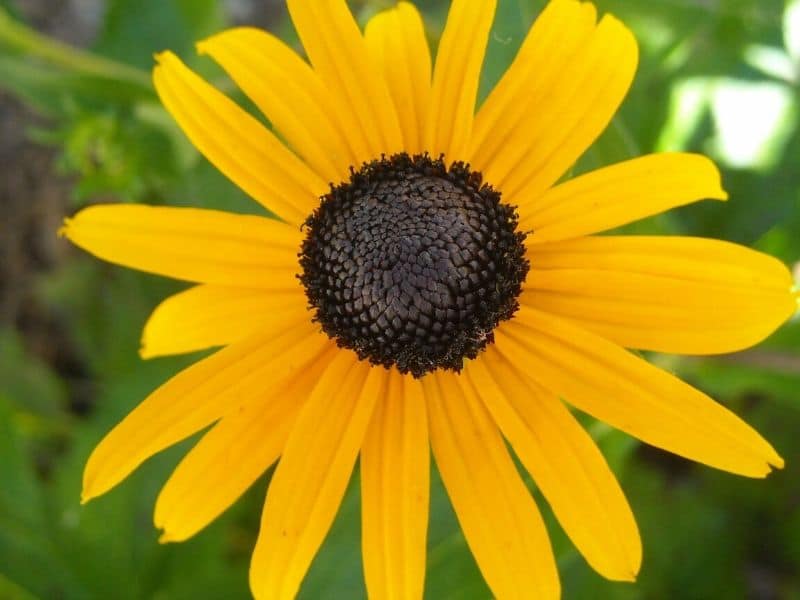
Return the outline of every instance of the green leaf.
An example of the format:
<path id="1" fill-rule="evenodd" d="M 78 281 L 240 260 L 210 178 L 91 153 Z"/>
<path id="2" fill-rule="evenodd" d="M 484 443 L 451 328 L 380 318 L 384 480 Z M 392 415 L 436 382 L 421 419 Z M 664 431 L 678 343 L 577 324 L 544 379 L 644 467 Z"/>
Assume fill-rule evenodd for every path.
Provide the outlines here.
<path id="1" fill-rule="evenodd" d="M 0 330 L 0 382 L 2 382 L 2 392 L 7 398 L 6 402 L 17 402 L 16 409 L 43 418 L 58 419 L 67 402 L 66 386 L 46 365 L 26 351 L 20 338 L 13 330 Z"/>
<path id="2" fill-rule="evenodd" d="M 215 0 L 181 0 L 166 2 L 159 0 L 109 0 L 104 25 L 95 50 L 104 55 L 149 71 L 153 65 L 153 54 L 170 48 L 189 62 L 195 62 L 194 44 L 203 38 L 224 28 L 227 24 L 220 3 Z"/>
<path id="3" fill-rule="evenodd" d="M 23 598 L 28 593 L 45 597 L 53 587 L 67 586 L 71 580 L 69 573 L 56 551 L 51 535 L 50 525 L 46 512 L 46 496 L 40 486 L 29 449 L 25 443 L 23 424 L 24 420 L 19 413 L 15 413 L 6 397 L 0 395 L 0 497 L 0 591 L 5 587 Z"/>

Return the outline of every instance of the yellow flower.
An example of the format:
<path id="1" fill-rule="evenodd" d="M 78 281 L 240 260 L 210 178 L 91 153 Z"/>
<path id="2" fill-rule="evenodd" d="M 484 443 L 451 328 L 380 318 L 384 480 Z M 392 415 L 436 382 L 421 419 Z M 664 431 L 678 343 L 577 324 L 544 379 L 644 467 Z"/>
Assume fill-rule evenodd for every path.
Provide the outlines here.
<path id="1" fill-rule="evenodd" d="M 172 378 L 135 409 L 96 447 L 85 470 L 83 501 L 107 492 L 153 454 L 207 427 L 211 428 L 177 468 L 158 497 L 154 520 L 166 541 L 181 541 L 197 533 L 236 500 L 276 460 L 251 569 L 251 589 L 257 598 L 293 598 L 332 521 L 360 455 L 364 572 L 372 598 L 420 598 L 423 591 L 429 486 L 429 444 L 476 562 L 496 598 L 558 597 L 560 585 L 543 521 L 510 456 L 505 439 L 528 470 L 569 537 L 594 569 L 611 580 L 634 580 L 640 566 L 641 546 L 637 528 L 621 489 L 596 446 L 562 401 L 655 446 L 713 467 L 751 477 L 763 477 L 784 461 L 753 429 L 710 398 L 626 349 L 703 355 L 738 350 L 764 339 L 797 309 L 788 269 L 771 257 L 726 242 L 684 237 L 598 236 L 594 234 L 703 198 L 725 200 L 717 170 L 707 158 L 686 153 L 639 157 L 559 184 L 559 180 L 608 124 L 630 86 L 637 63 L 636 40 L 619 21 L 575 0 L 553 0 L 536 21 L 509 70 L 475 114 L 478 81 L 496 0 L 453 0 L 433 70 L 420 15 L 408 2 L 374 16 L 362 36 L 344 0 L 288 0 L 288 7 L 311 66 L 271 34 L 248 28 L 229 30 L 200 43 L 199 51 L 218 62 L 269 120 L 275 134 L 190 70 L 172 53 L 159 54 L 154 83 L 165 106 L 202 154 L 280 220 L 207 210 L 95 205 L 66 222 L 63 233 L 76 244 L 107 261 L 199 284 L 163 302 L 144 328 L 143 357 L 225 347 Z"/>

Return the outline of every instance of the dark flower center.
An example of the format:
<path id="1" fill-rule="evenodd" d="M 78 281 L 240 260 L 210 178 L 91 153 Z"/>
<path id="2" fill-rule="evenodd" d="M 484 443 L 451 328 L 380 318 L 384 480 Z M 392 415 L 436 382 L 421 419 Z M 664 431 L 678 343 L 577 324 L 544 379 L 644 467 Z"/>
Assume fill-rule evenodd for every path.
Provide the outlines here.
<path id="1" fill-rule="evenodd" d="M 419 377 L 438 368 L 460 371 L 464 358 L 474 358 L 493 338 L 493 329 L 516 312 L 520 290 L 529 268 L 524 249 L 525 234 L 518 232 L 516 209 L 500 202 L 500 194 L 482 182 L 481 176 L 459 162 L 447 168 L 441 159 L 401 154 L 366 164 L 358 171 L 352 171 L 351 180 L 332 188 L 306 223 L 307 235 L 301 249 L 302 282 L 321 328 L 341 346 L 355 351 L 361 359 Z"/>

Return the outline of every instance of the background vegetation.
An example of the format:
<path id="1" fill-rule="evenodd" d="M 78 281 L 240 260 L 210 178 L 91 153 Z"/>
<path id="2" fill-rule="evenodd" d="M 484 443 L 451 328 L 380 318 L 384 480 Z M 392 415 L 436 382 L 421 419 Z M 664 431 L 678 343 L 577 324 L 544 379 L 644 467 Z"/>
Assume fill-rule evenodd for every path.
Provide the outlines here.
<path id="1" fill-rule="evenodd" d="M 208 60 L 195 57 L 192 42 L 238 21 L 267 26 L 295 44 L 297 40 L 279 2 L 196 0 L 0 0 L 0 599 L 149 599 L 248 598 L 246 570 L 269 474 L 213 526 L 186 544 L 160 546 L 151 519 L 155 495 L 188 444 L 159 455 L 107 496 L 80 507 L 81 469 L 90 451 L 107 430 L 151 390 L 196 357 L 142 361 L 136 356 L 142 324 L 158 301 L 179 288 L 174 283 L 103 264 L 73 250 L 54 236 L 60 219 L 90 202 L 108 201 L 215 207 L 244 212 L 258 209 L 193 150 L 157 102 L 148 79 L 153 52 L 170 47 L 227 91 L 235 89 Z M 638 232 L 711 236 L 755 246 L 793 264 L 800 259 L 800 0 L 595 0 L 602 10 L 614 13 L 633 28 L 641 44 L 642 60 L 633 91 L 610 129 L 575 168 L 580 171 L 652 151 L 686 149 L 707 152 L 721 164 L 732 201 L 684 208 L 628 228 Z M 756 350 L 705 359 L 652 356 L 654 360 L 715 396 L 761 430 L 787 459 L 787 468 L 764 481 L 740 480 L 639 445 L 599 424 L 591 425 L 628 494 L 641 527 L 645 548 L 644 564 L 638 584 L 611 584 L 597 577 L 571 547 L 538 494 L 559 559 L 566 598 L 675 599 L 800 599 L 800 323 L 795 320 Z M 428 598 L 489 598 L 437 478 L 433 479 L 427 593 Z M 336 524 L 302 588 L 304 598 L 363 598 L 357 485 L 352 485 Z M 543 0 L 501 0 L 481 86 L 484 94 L 507 66 L 528 27 L 543 5 Z M 435 47 L 449 2 L 429 0 L 418 3 L 425 13 L 431 43 Z M 390 3 L 377 0 L 352 3 L 361 19 Z M 63 46 L 53 36 L 87 49 Z"/>

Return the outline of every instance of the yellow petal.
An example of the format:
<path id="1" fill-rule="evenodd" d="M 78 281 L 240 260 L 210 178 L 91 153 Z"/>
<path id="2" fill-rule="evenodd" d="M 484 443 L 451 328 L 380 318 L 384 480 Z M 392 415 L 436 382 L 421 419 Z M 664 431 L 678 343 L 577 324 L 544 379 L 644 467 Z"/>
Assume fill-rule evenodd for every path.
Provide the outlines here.
<path id="1" fill-rule="evenodd" d="M 270 485 L 250 569 L 250 586 L 256 599 L 282 600 L 294 598 L 312 560 L 329 529 L 343 496 L 373 411 L 374 404 L 384 384 L 385 371 L 381 368 L 373 368 L 348 351 L 340 351 L 320 380 L 298 416 Z"/>
<path id="2" fill-rule="evenodd" d="M 568 239 L 607 230 L 702 199 L 727 200 L 727 195 L 721 187 L 719 171 L 712 161 L 700 155 L 673 153 L 663 153 L 641 157 L 598 170 L 576 178 L 550 189 L 540 197 L 519 197 L 520 229 L 534 231 L 528 238 L 529 243 L 538 243 Z"/>
<path id="3" fill-rule="evenodd" d="M 500 151 L 506 138 L 524 121 L 530 119 L 530 107 L 541 103 L 554 92 L 553 87 L 570 61 L 585 47 L 594 31 L 596 22 L 596 8 L 590 3 L 583 3 L 576 0 L 552 0 L 545 7 L 530 29 L 512 64 L 492 90 L 476 115 L 471 145 L 473 165 L 483 170 L 489 166 L 494 155 Z"/>
<path id="4" fill-rule="evenodd" d="M 750 346 L 765 338 L 794 313 L 797 305 L 791 291 L 792 279 L 788 269 L 773 257 L 731 243 L 701 238 L 601 236 L 529 246 L 530 266 L 521 303 L 566 318 L 625 347 L 674 353 L 705 354 L 736 351 Z"/>
<path id="5" fill-rule="evenodd" d="M 235 28 L 220 33 L 198 44 L 198 51 L 214 58 L 266 116 L 273 126 L 324 180 L 337 183 L 349 178 L 349 169 L 356 161 L 347 144 L 346 137 L 338 126 L 338 118 L 327 99 L 328 93 L 324 85 L 306 62 L 282 41 L 269 33 L 253 28 Z"/>
<path id="6" fill-rule="evenodd" d="M 308 365 L 298 377 L 273 384 L 269 380 L 262 386 L 258 396 L 226 416 L 205 435 L 180 463 L 163 488 L 157 500 L 154 519 L 156 527 L 163 530 L 160 542 L 174 542 L 186 540 L 205 527 L 238 499 L 279 456 L 299 411 L 319 376 L 338 350 L 331 341 L 323 353 L 309 359 Z"/>
<path id="7" fill-rule="evenodd" d="M 328 191 L 327 183 L 290 151 L 267 129 L 235 103 L 190 70 L 173 53 L 165 52 L 157 55 L 158 65 L 154 70 L 154 84 L 163 104 L 199 151 L 223 173 L 261 204 L 288 222 L 298 225 L 302 223 L 318 204 L 318 198 Z"/>
<path id="8" fill-rule="evenodd" d="M 495 333 L 498 350 L 522 372 L 528 373 L 549 390 L 585 412 L 652 445 L 716 468 L 751 477 L 765 477 L 770 471 L 770 465 L 781 468 L 784 462 L 769 444 L 756 432 L 734 414 L 701 392 L 608 341 L 556 317 L 522 307 L 512 321 L 504 323 Z"/>
<path id="9" fill-rule="evenodd" d="M 85 209 L 66 221 L 60 233 L 82 248 L 102 259 L 131 268 L 188 281 L 276 290 L 296 290 L 299 286 L 295 275 L 299 272 L 297 254 L 303 239 L 300 231 L 272 219 L 201 209 L 156 207 L 137 205 L 97 205 Z"/>
<path id="10" fill-rule="evenodd" d="M 300 286 L 296 284 L 294 290 L 277 291 L 209 285 L 200 285 L 172 296 L 158 306 L 145 325 L 140 353 L 145 358 L 185 353 L 234 343 L 257 331 L 279 330 L 289 323 L 312 319 L 313 315 L 307 310 L 307 301 Z"/>
<path id="11" fill-rule="evenodd" d="M 408 2 L 399 2 L 396 7 L 379 13 L 368 22 L 365 32 L 365 40 L 369 52 L 386 81 L 398 115 L 403 133 L 406 151 L 414 155 L 423 151 L 423 134 L 431 87 L 431 60 L 422 19 L 416 8 Z"/>
<path id="12" fill-rule="evenodd" d="M 472 154 L 473 164 L 484 173 L 487 181 L 502 191 L 506 202 L 515 205 L 531 202 L 557 181 L 603 131 L 620 105 L 632 81 L 638 60 L 638 52 L 635 38 L 622 23 L 607 14 L 595 28 L 596 13 L 592 5 L 563 0 L 551 4 L 532 28 L 517 58 L 477 116 L 475 141 Z"/>
<path id="13" fill-rule="evenodd" d="M 362 531 L 362 552 L 368 596 L 374 599 L 418 599 L 423 597 L 426 556 L 426 539 L 429 503 L 429 444 L 425 403 L 420 381 L 393 371 L 387 378 L 387 389 L 378 401 L 361 453 Z"/>
<path id="14" fill-rule="evenodd" d="M 467 161 L 480 76 L 490 29 L 493 22 L 497 0 L 453 0 L 437 53 L 433 77 L 430 106 L 427 116 L 425 135 L 425 147 L 434 157 L 443 152 L 448 162 L 460 160 Z"/>
<path id="15" fill-rule="evenodd" d="M 90 456 L 84 472 L 82 502 L 87 501 L 106 492 L 120 482 L 149 457 L 206 427 L 226 415 L 236 410 L 250 399 L 263 393 L 263 381 L 278 382 L 302 372 L 307 362 L 329 343 L 329 339 L 318 332 L 314 324 L 307 322 L 288 327 L 279 336 L 274 332 L 259 334 L 224 349 L 186 369 L 160 387 L 130 413 L 103 439 Z"/>
<path id="16" fill-rule="evenodd" d="M 328 96 L 326 100 L 334 106 L 342 119 L 347 119 L 346 131 L 352 140 L 360 140 L 358 159 L 364 161 L 379 158 L 382 153 L 392 154 L 403 150 L 403 138 L 397 114 L 385 81 L 380 75 L 368 54 L 367 47 L 345 0 L 287 0 L 289 13 L 315 71 L 327 86 Z"/>
<path id="17" fill-rule="evenodd" d="M 633 581 L 641 564 L 641 541 L 632 512 L 616 479 L 593 441 L 559 400 L 518 373 L 495 348 L 491 347 L 476 360 L 469 362 L 466 371 L 470 380 L 503 433 L 549 503 L 563 528 L 592 567 L 607 579 Z"/>
<path id="18" fill-rule="evenodd" d="M 559 598 L 560 590 L 557 569 L 546 531 L 537 507 L 519 475 L 496 425 L 469 385 L 462 387 L 457 376 L 451 373 L 436 373 L 422 379 L 426 395 L 431 441 L 435 459 L 467 542 L 486 581 L 496 598 Z"/>

